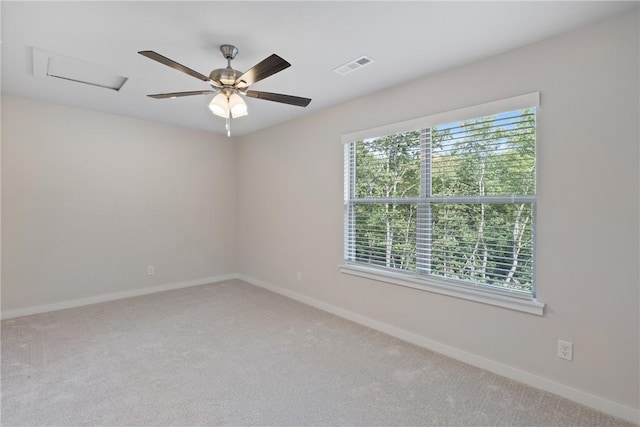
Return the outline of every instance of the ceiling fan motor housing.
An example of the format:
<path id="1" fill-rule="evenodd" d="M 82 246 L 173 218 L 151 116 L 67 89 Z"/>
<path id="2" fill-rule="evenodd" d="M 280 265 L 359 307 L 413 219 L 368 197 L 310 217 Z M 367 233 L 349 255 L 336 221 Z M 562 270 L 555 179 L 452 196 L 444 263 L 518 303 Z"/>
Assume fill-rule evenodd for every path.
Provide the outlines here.
<path id="1" fill-rule="evenodd" d="M 235 70 L 231 68 L 222 68 L 211 71 L 209 77 L 212 81 L 220 83 L 221 86 L 233 86 L 238 77 L 242 76 L 242 72 Z"/>

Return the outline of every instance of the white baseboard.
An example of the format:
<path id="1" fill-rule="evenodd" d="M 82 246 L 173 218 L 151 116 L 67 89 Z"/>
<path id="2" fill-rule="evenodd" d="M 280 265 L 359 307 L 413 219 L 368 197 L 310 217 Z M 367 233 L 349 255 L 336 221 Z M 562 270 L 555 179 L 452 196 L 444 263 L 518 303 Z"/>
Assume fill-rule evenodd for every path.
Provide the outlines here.
<path id="1" fill-rule="evenodd" d="M 629 407 L 589 393 L 556 382 L 498 362 L 443 344 L 396 327 L 352 312 L 344 309 L 249 276 L 239 274 L 237 278 L 251 284 L 274 292 L 330 313 L 430 350 L 522 383 L 557 395 L 616 417 L 635 423 L 640 423 L 640 410 Z"/>
<path id="2" fill-rule="evenodd" d="M 188 281 L 172 283 L 112 293 L 105 294 L 84 298 L 76 299 L 54 303 L 28 307 L 17 309 L 2 311 L 1 315 L 1 319 L 6 319 L 41 313 L 88 305 L 98 303 L 154 293 L 176 289 L 207 284 L 221 281 L 234 279 L 239 276 L 236 273 L 225 275 L 201 278 Z"/>

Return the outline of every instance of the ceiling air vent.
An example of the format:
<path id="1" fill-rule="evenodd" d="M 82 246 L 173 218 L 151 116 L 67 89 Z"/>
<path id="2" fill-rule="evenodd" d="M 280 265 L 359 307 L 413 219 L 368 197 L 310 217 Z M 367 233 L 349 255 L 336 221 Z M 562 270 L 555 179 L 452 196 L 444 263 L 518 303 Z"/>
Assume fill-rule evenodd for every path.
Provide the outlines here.
<path id="1" fill-rule="evenodd" d="M 90 64 L 77 60 L 63 57 L 44 51 L 34 48 L 33 51 L 33 68 L 35 76 L 45 76 L 112 90 L 119 91 L 126 82 L 127 78 L 110 72 L 97 65 Z"/>
<path id="2" fill-rule="evenodd" d="M 334 69 L 333 71 L 341 75 L 345 75 L 357 70 L 373 62 L 371 58 L 365 55 L 363 55 L 355 59 Z"/>

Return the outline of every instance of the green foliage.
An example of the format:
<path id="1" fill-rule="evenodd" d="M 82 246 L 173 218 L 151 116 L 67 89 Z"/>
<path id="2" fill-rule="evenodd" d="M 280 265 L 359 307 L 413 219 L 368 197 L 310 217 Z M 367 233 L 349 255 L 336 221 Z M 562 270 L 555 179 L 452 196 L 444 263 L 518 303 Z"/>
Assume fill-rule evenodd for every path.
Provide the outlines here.
<path id="1" fill-rule="evenodd" d="M 355 186 L 356 261 L 476 283 L 528 291 L 532 290 L 533 236 L 532 230 L 533 210 L 532 204 L 498 203 L 483 203 L 483 196 L 535 195 L 535 111 L 525 110 L 435 127 L 424 131 L 405 132 L 355 143 Z M 419 218 L 417 198 L 421 195 L 420 180 L 421 168 L 427 175 L 424 180 L 431 185 L 421 191 L 423 195 L 437 197 L 475 196 L 477 201 L 469 203 L 427 203 L 424 217 Z M 432 260 L 425 270 L 417 270 L 420 256 Z M 357 199 L 369 199 L 367 203 L 358 203 Z M 425 140 L 431 139 L 430 143 L 421 144 L 421 137 Z M 417 227 L 418 223 L 425 229 L 421 232 Z M 420 155 L 427 152 L 428 159 Z"/>
<path id="2" fill-rule="evenodd" d="M 391 197 L 397 198 L 419 196 L 420 172 L 420 131 L 409 132 L 391 135 L 362 142 L 356 143 L 356 198 Z"/>
<path id="3" fill-rule="evenodd" d="M 498 116 L 487 117 L 432 129 L 433 163 L 432 191 L 435 196 L 489 196 L 530 195 L 535 194 L 535 115 L 530 110 Z M 530 291 L 532 283 L 532 206 L 528 204 L 434 204 L 433 209 L 432 267 L 431 274 L 479 283 Z"/>
<path id="4" fill-rule="evenodd" d="M 439 196 L 529 195 L 535 194 L 535 114 L 527 109 L 516 114 L 512 113 L 500 118 L 492 116 L 432 128 L 432 195 Z"/>
<path id="5" fill-rule="evenodd" d="M 415 271 L 416 267 L 416 206 L 412 204 L 365 204 L 356 206 L 356 259 L 379 266 L 404 270 Z"/>
<path id="6" fill-rule="evenodd" d="M 432 259 L 431 274 L 443 277 L 528 291 L 531 290 L 532 276 L 532 233 L 531 226 L 532 208 L 531 204 L 434 204 L 433 208 L 432 243 Z"/>
<path id="7" fill-rule="evenodd" d="M 420 131 L 392 135 L 356 143 L 356 198 L 382 198 L 401 199 L 407 197 L 418 197 L 420 189 Z M 415 204 L 382 203 L 357 205 L 356 210 L 356 259 L 377 265 L 405 270 L 415 270 L 416 262 L 416 209 Z"/>

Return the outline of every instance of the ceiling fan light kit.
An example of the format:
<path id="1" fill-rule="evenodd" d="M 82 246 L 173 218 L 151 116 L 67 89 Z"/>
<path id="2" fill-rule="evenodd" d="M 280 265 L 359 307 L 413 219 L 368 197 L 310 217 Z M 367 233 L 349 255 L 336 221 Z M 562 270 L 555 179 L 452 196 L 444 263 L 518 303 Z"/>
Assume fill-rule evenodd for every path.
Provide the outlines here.
<path id="1" fill-rule="evenodd" d="M 243 73 L 231 67 L 231 62 L 238 53 L 238 49 L 232 45 L 225 44 L 220 46 L 220 50 L 227 61 L 227 68 L 213 69 L 208 77 L 153 51 L 139 51 L 138 53 L 153 60 L 194 77 L 209 84 L 213 90 L 166 93 L 147 95 L 155 99 L 176 98 L 186 96 L 210 94 L 216 94 L 210 103 L 209 108 L 213 114 L 226 119 L 225 129 L 230 137 L 230 118 L 238 118 L 248 115 L 248 108 L 241 95 L 261 99 L 298 106 L 305 107 L 310 103 L 311 99 L 288 95 L 266 92 L 248 90 L 249 86 L 289 67 L 291 64 L 274 54 L 265 59 L 247 71 Z"/>

